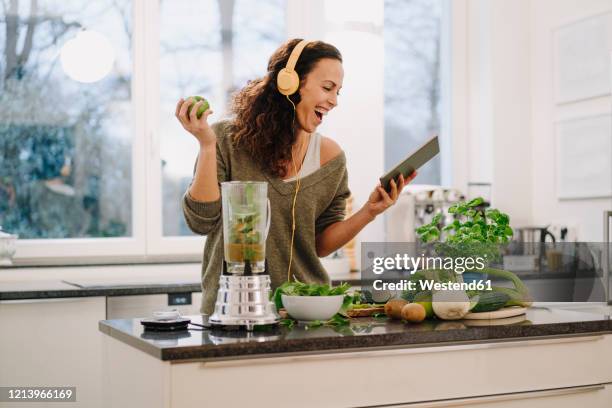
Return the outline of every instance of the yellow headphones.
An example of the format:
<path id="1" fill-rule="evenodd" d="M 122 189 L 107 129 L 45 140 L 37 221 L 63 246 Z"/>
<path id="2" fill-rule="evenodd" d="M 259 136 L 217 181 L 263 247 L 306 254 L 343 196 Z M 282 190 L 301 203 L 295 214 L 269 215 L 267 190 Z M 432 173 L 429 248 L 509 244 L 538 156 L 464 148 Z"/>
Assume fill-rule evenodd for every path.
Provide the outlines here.
<path id="1" fill-rule="evenodd" d="M 288 96 L 293 94 L 298 90 L 300 81 L 298 75 L 295 71 L 295 66 L 303 49 L 310 41 L 306 40 L 302 40 L 293 48 L 285 68 L 280 70 L 277 76 L 277 87 L 280 93 L 288 97 Z"/>
<path id="2" fill-rule="evenodd" d="M 299 88 L 300 80 L 298 75 L 295 71 L 295 66 L 305 46 L 312 42 L 307 40 L 302 40 L 294 47 L 287 62 L 286 67 L 280 70 L 277 76 L 277 88 L 281 94 L 286 96 L 287 99 L 293 107 L 294 113 L 293 118 L 293 122 L 295 122 L 295 114 L 296 108 L 294 103 L 290 100 L 289 96 L 295 93 Z M 294 171 L 296 174 L 296 186 L 295 193 L 292 204 L 292 226 L 291 239 L 290 256 L 287 273 L 287 280 L 290 281 L 290 273 L 292 261 L 293 247 L 295 229 L 296 225 L 295 220 L 295 206 L 301 183 L 300 177 L 297 172 L 297 168 L 292 153 L 292 160 Z"/>

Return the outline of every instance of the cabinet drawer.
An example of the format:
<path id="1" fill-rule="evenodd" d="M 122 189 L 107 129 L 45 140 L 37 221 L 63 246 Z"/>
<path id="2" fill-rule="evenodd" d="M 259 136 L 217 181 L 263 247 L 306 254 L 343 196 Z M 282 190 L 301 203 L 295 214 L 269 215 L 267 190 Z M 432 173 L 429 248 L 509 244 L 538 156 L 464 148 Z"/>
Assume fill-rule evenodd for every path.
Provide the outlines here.
<path id="1" fill-rule="evenodd" d="M 274 389 L 277 401 L 290 401 L 297 406 L 361 406 L 408 403 L 504 394 L 600 384 L 612 382 L 612 335 L 588 336 L 445 346 L 404 348 L 230 361 L 172 364 L 173 395 L 186 406 L 207 403 L 213 405 L 227 403 L 231 405 L 252 403 L 250 396 L 259 389 Z M 213 392 L 229 382 L 242 385 L 244 392 L 227 395 L 217 401 Z M 188 392 L 199 384 L 202 389 L 201 393 Z M 303 393 L 303 383 L 316 392 Z"/>
<path id="2" fill-rule="evenodd" d="M 405 404 L 389 406 L 392 408 L 443 408 L 464 407 L 487 408 L 522 408 L 526 407 L 533 408 L 573 408 L 581 406 L 591 408 L 608 408 L 612 400 L 612 386 L 608 384 L 595 385 L 548 390 L 491 396 L 422 403 Z"/>

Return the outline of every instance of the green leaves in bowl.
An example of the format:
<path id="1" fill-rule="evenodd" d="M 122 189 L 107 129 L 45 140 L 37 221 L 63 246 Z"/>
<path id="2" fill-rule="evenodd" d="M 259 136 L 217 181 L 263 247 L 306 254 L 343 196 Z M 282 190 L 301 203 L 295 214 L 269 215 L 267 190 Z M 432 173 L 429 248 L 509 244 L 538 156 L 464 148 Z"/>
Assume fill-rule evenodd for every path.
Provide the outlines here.
<path id="1" fill-rule="evenodd" d="M 277 311 L 283 307 L 281 295 L 294 296 L 331 296 L 344 295 L 349 290 L 350 285 L 346 283 L 333 287 L 327 284 L 311 284 L 296 281 L 292 282 L 285 282 L 275 290 L 273 296 Z"/>
<path id="2" fill-rule="evenodd" d="M 344 295 L 344 298 L 341 310 L 338 314 L 346 317 L 346 312 L 351 306 L 353 302 L 353 297 L 347 293 L 350 288 L 349 283 L 343 283 L 337 286 L 333 287 L 327 284 L 310 284 L 301 282 L 296 280 L 292 282 L 285 282 L 274 291 L 273 298 L 277 310 L 283 309 L 282 296 L 283 294 L 289 296 L 333 296 Z"/>

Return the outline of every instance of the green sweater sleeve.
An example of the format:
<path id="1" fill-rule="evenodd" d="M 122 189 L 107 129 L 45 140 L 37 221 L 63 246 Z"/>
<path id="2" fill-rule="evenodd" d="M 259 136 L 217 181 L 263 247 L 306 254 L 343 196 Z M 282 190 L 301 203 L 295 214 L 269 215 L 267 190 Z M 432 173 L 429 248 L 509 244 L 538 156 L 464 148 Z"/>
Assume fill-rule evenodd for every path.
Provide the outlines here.
<path id="1" fill-rule="evenodd" d="M 221 219 L 221 199 L 210 202 L 204 202 L 196 201 L 189 193 L 190 184 L 183 196 L 182 204 L 183 212 L 187 226 L 196 234 L 205 235 L 219 226 Z M 216 154 L 218 183 L 229 180 L 228 169 L 226 165 L 226 161 L 219 146 L 225 136 L 225 129 L 222 129 L 223 123 L 219 122 L 211 126 L 217 137 L 217 145 Z M 194 167 L 194 175 L 197 165 L 197 158 Z"/>
<path id="2" fill-rule="evenodd" d="M 345 166 L 343 169 L 343 175 L 339 183 L 335 194 L 330 204 L 320 216 L 316 219 L 315 226 L 315 235 L 317 235 L 324 231 L 330 225 L 344 220 L 346 213 L 346 201 L 350 195 L 350 191 L 348 185 L 348 173 Z"/>

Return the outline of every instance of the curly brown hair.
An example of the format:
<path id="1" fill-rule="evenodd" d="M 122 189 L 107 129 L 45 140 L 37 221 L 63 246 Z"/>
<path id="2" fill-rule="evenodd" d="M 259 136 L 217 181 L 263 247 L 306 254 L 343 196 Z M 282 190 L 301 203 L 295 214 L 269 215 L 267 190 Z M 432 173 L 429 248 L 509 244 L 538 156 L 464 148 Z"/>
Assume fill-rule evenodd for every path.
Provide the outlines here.
<path id="1" fill-rule="evenodd" d="M 281 45 L 271 56 L 268 63 L 267 74 L 263 77 L 251 81 L 233 96 L 231 111 L 235 116 L 232 127 L 233 145 L 248 152 L 262 170 L 281 178 L 286 175 L 286 168 L 291 159 L 291 149 L 296 140 L 298 123 L 293 121 L 294 112 L 291 103 L 278 91 L 276 81 L 277 75 L 286 65 L 292 50 L 302 39 L 292 39 Z M 308 44 L 301 53 L 295 68 L 300 78 L 302 86 L 307 75 L 315 66 L 318 61 L 325 58 L 335 59 L 342 62 L 342 56 L 337 48 L 320 40 Z M 297 106 L 300 101 L 299 91 L 288 97 Z"/>

